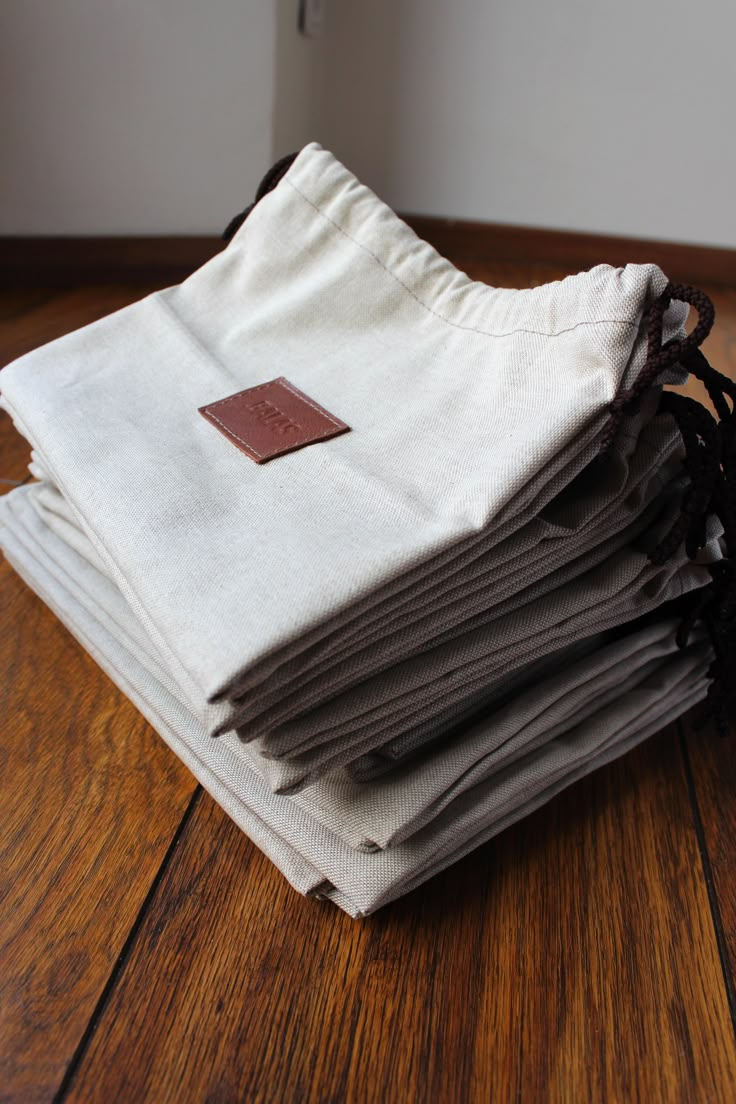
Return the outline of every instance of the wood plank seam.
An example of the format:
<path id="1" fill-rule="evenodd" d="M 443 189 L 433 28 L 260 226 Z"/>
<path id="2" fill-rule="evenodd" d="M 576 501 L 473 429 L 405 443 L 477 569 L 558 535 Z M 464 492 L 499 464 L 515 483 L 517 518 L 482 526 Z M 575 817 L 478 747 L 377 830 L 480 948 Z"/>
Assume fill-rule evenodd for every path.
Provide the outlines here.
<path id="1" fill-rule="evenodd" d="M 203 793 L 202 785 L 197 785 L 172 838 L 165 854 L 132 925 L 73 1055 L 62 1080 L 53 1098 L 53 1104 L 61 1104 L 68 1094 L 80 1064 L 85 1054 L 92 1036 L 104 1012 L 110 998 L 127 963 L 150 907 L 180 841 Z"/>
<path id="2" fill-rule="evenodd" d="M 736 992 L 716 888 L 695 786 L 693 774 L 682 720 L 678 720 L 677 727 L 692 815 L 714 930 L 734 1036 L 736 1037 Z"/>

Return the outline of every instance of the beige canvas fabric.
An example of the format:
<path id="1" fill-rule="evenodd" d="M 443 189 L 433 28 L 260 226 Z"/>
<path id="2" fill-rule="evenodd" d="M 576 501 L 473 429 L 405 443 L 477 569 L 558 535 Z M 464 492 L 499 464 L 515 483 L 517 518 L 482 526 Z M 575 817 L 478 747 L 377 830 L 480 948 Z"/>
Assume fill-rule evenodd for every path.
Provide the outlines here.
<path id="1" fill-rule="evenodd" d="M 271 710 L 264 727 L 301 713 L 383 666 L 425 649 L 443 632 L 451 639 L 451 629 L 466 622 L 469 615 L 494 609 L 501 613 L 525 604 L 524 594 L 537 581 L 536 596 L 561 584 L 555 568 L 566 563 L 571 579 L 608 556 L 612 544 L 623 546 L 637 539 L 661 511 L 667 478 L 680 472 L 679 457 L 673 453 L 676 430 L 670 419 L 656 418 L 642 430 L 636 454 L 630 458 L 628 479 L 609 488 L 595 484 L 586 492 L 578 478 L 576 496 L 564 492 L 543 512 L 484 558 L 484 566 L 469 579 L 464 572 L 458 584 L 458 572 L 450 572 L 444 581 L 440 571 L 431 588 L 429 607 L 419 594 L 402 604 L 401 616 L 379 635 L 364 626 L 358 660 L 352 664 L 353 675 L 346 677 L 345 651 L 340 651 L 337 672 L 323 652 L 313 680 L 300 668 L 295 703 L 290 706 L 289 685 L 280 685 L 275 693 L 261 686 L 256 708 L 238 707 L 233 722 L 246 725 L 267 711 L 270 703 L 278 702 L 278 711 Z M 69 506 L 57 490 L 43 482 L 32 500 L 47 524 L 104 572 L 104 566 L 83 534 Z M 680 483 L 674 478 L 666 491 L 677 507 Z M 367 652 L 366 641 L 376 636 L 376 645 Z M 410 628 L 413 612 L 421 626 Z M 581 516 L 583 525 L 574 524 Z"/>
<path id="2" fill-rule="evenodd" d="M 691 564 L 683 551 L 659 568 L 652 565 L 645 554 L 626 548 L 567 585 L 489 621 L 468 629 L 464 634 L 382 672 L 300 720 L 273 730 L 258 746 L 265 755 L 288 749 L 291 757 L 330 742 L 377 745 L 385 739 L 387 726 L 431 720 L 436 710 L 463 699 L 481 683 L 486 685 L 505 671 L 539 657 L 596 630 L 606 629 L 645 613 L 666 601 L 711 581 L 705 564 Z M 711 563 L 722 557 L 718 529 L 705 550 Z"/>
<path id="3" fill-rule="evenodd" d="M 275 764 L 262 756 L 260 742 L 255 743 L 252 764 L 275 791 L 292 792 L 326 770 L 345 764 L 351 765 L 357 757 L 386 746 L 401 756 L 457 724 L 451 706 L 453 702 L 462 707 L 481 690 L 485 696 L 504 685 L 504 677 L 519 666 L 519 660 L 527 655 L 519 645 L 519 631 L 526 624 L 533 626 L 533 646 L 547 655 L 559 642 L 559 620 L 555 612 L 560 603 L 545 615 L 543 598 L 540 609 L 525 617 L 508 617 L 503 620 L 514 641 L 510 649 L 499 645 L 500 661 L 489 646 L 481 656 L 480 670 L 470 683 L 459 681 L 460 690 L 454 694 L 446 683 L 441 697 L 435 696 L 436 684 L 430 680 L 430 696 L 410 692 L 401 698 L 406 707 L 395 706 L 383 723 L 366 727 L 357 724 L 333 740 L 322 742 L 312 751 Z M 103 611 L 115 634 L 124 630 L 128 638 L 135 628 L 115 587 L 91 564 L 91 558 L 66 545 L 62 534 L 43 524 L 51 515 L 37 500 L 45 498 L 43 485 L 25 488 L 17 507 L 33 540 L 45 543 L 53 560 L 64 564 L 66 586 L 77 585 L 77 598 L 94 610 Z M 577 580 L 574 593 L 562 599 L 581 611 L 577 623 L 586 626 L 579 634 L 567 628 L 563 643 L 628 619 L 659 604 L 663 594 L 656 589 L 649 595 L 637 589 L 602 613 L 599 606 L 590 605 L 589 593 Z M 705 568 L 685 561 L 677 572 L 675 560 L 664 569 L 668 581 L 663 598 L 679 596 L 688 586 L 701 585 L 709 580 Z M 163 677 L 163 665 L 150 639 L 139 626 L 132 642 L 139 659 L 156 677 Z M 205 724 L 214 707 L 207 704 L 191 680 L 177 684 L 189 707 Z M 437 701 L 443 723 L 432 728 L 437 713 L 433 702 Z M 76 541 L 79 546 L 86 538 L 77 530 Z M 717 539 L 712 544 L 717 555 L 720 545 Z"/>
<path id="4" fill-rule="evenodd" d="M 356 782 L 344 771 L 333 771 L 295 796 L 297 803 L 351 846 L 363 850 L 385 849 L 407 839 L 433 821 L 455 798 L 548 741 L 553 740 L 618 702 L 668 666 L 677 650 L 675 639 L 677 622 L 665 619 L 631 631 L 610 644 L 598 647 L 568 667 L 559 668 L 547 678 L 528 687 L 526 692 L 455 732 L 450 739 L 435 744 L 421 755 L 395 765 L 376 782 Z"/>
<path id="5" fill-rule="evenodd" d="M 366 915 L 411 889 L 538 806 L 568 784 L 629 749 L 705 696 L 710 650 L 701 644 L 678 654 L 594 716 L 536 748 L 457 797 L 425 827 L 405 841 L 370 854 L 349 846 L 310 814 L 293 798 L 273 794 L 252 767 L 252 749 L 232 734 L 214 741 L 187 707 L 173 681 L 159 682 L 117 636 L 111 635 L 91 610 L 76 602 L 61 580 L 63 571 L 50 574 L 43 544 L 35 545 L 18 517 L 28 503 L 17 492 L 0 500 L 0 539 L 11 562 L 148 718 L 210 792 L 301 892 L 327 897 L 354 916 Z M 26 516 L 31 528 L 38 516 L 29 506 Z M 120 597 L 119 621 L 125 621 L 125 604 Z M 131 624 L 130 639 L 140 631 Z M 43 540 L 48 531 L 41 526 L 38 531 Z"/>
<path id="6" fill-rule="evenodd" d="M 533 583 L 550 575 L 555 569 L 591 551 L 591 566 L 605 539 L 616 536 L 623 544 L 631 541 L 662 509 L 662 501 L 641 517 L 672 479 L 671 495 L 680 493 L 674 479 L 681 470 L 679 452 L 675 452 L 676 429 L 669 418 L 656 418 L 642 430 L 634 456 L 615 455 L 615 463 L 629 475 L 606 484 L 604 477 L 614 465 L 614 457 L 607 457 L 605 464 L 594 463 L 581 473 L 568 491 L 564 489 L 542 512 L 505 539 L 476 554 L 470 562 L 443 564 L 424 577 L 421 584 L 408 587 L 382 616 L 384 601 L 351 622 L 352 628 L 336 634 L 337 640 L 322 641 L 276 672 L 260 686 L 257 697 L 238 704 L 236 723 L 248 727 L 255 736 L 257 723 L 266 730 L 317 705 L 401 659 L 425 650 L 445 632 L 448 637 L 474 614 L 496 607 L 505 599 L 514 599 L 508 608 L 524 603 L 519 596 Z M 291 685 L 297 686 L 295 701 L 289 697 Z"/>

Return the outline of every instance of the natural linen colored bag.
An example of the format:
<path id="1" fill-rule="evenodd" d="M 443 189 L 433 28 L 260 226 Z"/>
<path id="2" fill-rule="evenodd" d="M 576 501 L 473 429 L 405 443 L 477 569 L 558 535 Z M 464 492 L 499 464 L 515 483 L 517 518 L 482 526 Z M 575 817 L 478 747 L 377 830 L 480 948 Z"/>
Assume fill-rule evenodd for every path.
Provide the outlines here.
<path id="1" fill-rule="evenodd" d="M 428 877 L 584 773 L 626 749 L 705 696 L 712 653 L 699 638 L 675 653 L 672 620 L 662 619 L 662 654 L 631 644 L 641 664 L 618 658 L 577 671 L 578 682 L 542 689 L 556 674 L 552 659 L 592 633 L 615 628 L 688 591 L 704 596 L 696 612 L 707 613 L 729 536 L 720 469 L 708 468 L 685 431 L 686 459 L 660 384 L 683 379 L 704 333 L 683 340 L 684 309 L 656 266 L 603 267 L 529 292 L 501 290 L 471 282 L 416 235 L 329 154 L 311 144 L 250 212 L 225 250 L 186 281 L 31 354 L 0 372 L 2 403 L 34 447 L 32 470 L 41 481 L 0 501 L 0 540 L 11 562 L 138 705 L 203 783 L 300 890 L 329 896 L 354 915 L 367 913 Z M 258 465 L 198 411 L 213 404 L 222 416 L 231 395 L 284 376 L 343 433 Z M 342 767 L 368 778 L 375 768 L 454 731 L 471 709 L 491 708 L 513 676 L 544 660 L 545 682 L 488 716 L 452 744 L 454 767 L 431 742 L 419 774 L 358 787 Z M 478 781 L 458 790 L 456 773 L 471 766 Z M 512 725 L 532 710 L 521 737 Z M 308 786 L 292 798 L 273 793 Z"/>
<path id="2" fill-rule="evenodd" d="M 636 745 L 703 698 L 706 692 L 708 657 L 696 643 L 647 671 L 640 684 L 624 688 L 613 704 L 606 705 L 458 796 L 423 829 L 385 849 L 364 850 L 369 837 L 361 836 L 362 847 L 350 845 L 324 823 L 331 815 L 331 802 L 316 801 L 307 812 L 308 791 L 293 797 L 274 795 L 251 765 L 251 748 L 229 733 L 213 741 L 184 703 L 165 672 L 159 682 L 118 628 L 115 636 L 79 598 L 64 573 L 67 565 L 46 554 L 50 531 L 39 523 L 36 543 L 24 533 L 24 521 L 32 527 L 39 519 L 23 495 L 12 493 L 0 501 L 3 546 L 12 564 L 139 708 L 220 804 L 301 893 L 329 898 L 353 916 L 366 915 L 411 889 L 554 796 L 573 781 Z M 116 626 L 127 625 L 133 642 L 139 632 L 128 607 L 114 587 L 108 599 L 118 598 Z M 660 637 L 659 651 L 667 653 L 668 622 L 645 639 Z M 629 648 L 634 657 L 647 646 L 643 636 Z M 554 698 L 554 690 L 540 687 L 541 695 Z M 355 833 L 354 823 L 345 823 L 343 833 Z M 69 549 L 65 561 L 78 555 Z M 392 809 L 404 807 L 392 799 Z M 409 816 L 415 807 L 407 803 Z"/>

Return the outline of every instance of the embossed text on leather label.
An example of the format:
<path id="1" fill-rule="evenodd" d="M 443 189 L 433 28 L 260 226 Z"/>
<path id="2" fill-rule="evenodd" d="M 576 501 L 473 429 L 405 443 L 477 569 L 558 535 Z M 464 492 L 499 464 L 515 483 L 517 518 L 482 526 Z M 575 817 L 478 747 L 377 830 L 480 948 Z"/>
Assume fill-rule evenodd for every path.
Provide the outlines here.
<path id="1" fill-rule="evenodd" d="M 258 463 L 262 463 L 315 442 L 325 440 L 348 431 L 350 427 L 327 411 L 281 376 L 271 381 L 239 392 L 199 408 L 199 412 L 242 451 Z"/>

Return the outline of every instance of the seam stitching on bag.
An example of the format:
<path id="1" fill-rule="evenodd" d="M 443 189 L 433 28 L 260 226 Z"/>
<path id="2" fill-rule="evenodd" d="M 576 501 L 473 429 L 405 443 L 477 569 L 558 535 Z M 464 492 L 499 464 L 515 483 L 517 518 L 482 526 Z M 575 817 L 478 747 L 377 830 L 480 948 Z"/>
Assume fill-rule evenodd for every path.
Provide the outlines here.
<path id="1" fill-rule="evenodd" d="M 280 182 L 288 185 L 298 194 L 320 215 L 350 241 L 374 260 L 389 275 L 421 306 L 429 313 L 447 325 L 462 331 L 475 333 L 492 338 L 501 338 L 523 333 L 539 336 L 556 337 L 586 326 L 611 325 L 624 325 L 634 328 L 638 328 L 639 323 L 630 319 L 599 319 L 588 321 L 581 321 L 569 327 L 553 332 L 544 331 L 523 327 L 519 327 L 509 331 L 495 333 L 470 326 L 466 326 L 448 319 L 434 310 L 426 303 L 379 258 L 375 253 L 352 236 L 313 201 L 286 176 Z"/>
<path id="2" fill-rule="evenodd" d="M 336 419 L 292 385 L 283 376 L 273 380 L 243 390 L 222 400 L 218 400 L 201 408 L 202 412 L 223 428 L 229 436 L 234 438 L 248 450 L 260 459 L 264 458 L 264 454 L 260 452 L 236 433 L 233 429 L 212 413 L 213 409 L 240 399 L 243 394 L 263 389 L 277 383 L 285 388 L 332 424 L 337 429 L 349 429 L 346 424 Z M 290 450 L 303 444 L 316 443 L 321 437 L 305 429 L 303 436 L 289 440 Z M 323 432 L 317 431 L 318 435 Z"/>
<path id="3" fill-rule="evenodd" d="M 216 407 L 227 404 L 240 398 L 244 393 L 259 390 L 271 385 L 274 381 L 269 381 L 266 383 L 243 389 L 232 395 L 225 398 L 206 405 L 202 410 L 210 410 Z"/>
<path id="4" fill-rule="evenodd" d="M 275 381 L 279 383 L 288 390 L 296 397 L 305 403 L 329 421 L 337 428 L 342 428 L 346 423 L 339 421 L 306 395 L 295 387 L 285 378 L 282 377 Z"/>
<path id="5" fill-rule="evenodd" d="M 245 448 L 247 452 L 252 453 L 260 459 L 263 459 L 263 454 L 259 452 L 251 445 L 247 442 L 215 415 L 210 413 L 208 416 L 220 425 L 228 436 L 236 439 Z"/>

